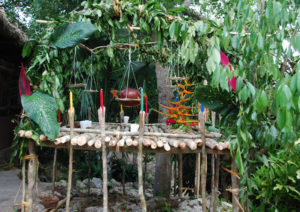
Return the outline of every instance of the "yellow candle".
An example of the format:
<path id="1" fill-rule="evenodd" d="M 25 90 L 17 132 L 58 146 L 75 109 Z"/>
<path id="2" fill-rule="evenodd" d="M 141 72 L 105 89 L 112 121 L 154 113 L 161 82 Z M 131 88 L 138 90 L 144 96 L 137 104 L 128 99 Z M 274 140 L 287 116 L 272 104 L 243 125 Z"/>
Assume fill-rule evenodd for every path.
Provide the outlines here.
<path id="1" fill-rule="evenodd" d="M 69 95 L 70 97 L 70 116 L 74 115 L 72 114 L 73 112 L 73 102 L 72 93 L 71 90 Z"/>
<path id="2" fill-rule="evenodd" d="M 121 112 L 123 112 L 123 105 L 121 103 Z"/>

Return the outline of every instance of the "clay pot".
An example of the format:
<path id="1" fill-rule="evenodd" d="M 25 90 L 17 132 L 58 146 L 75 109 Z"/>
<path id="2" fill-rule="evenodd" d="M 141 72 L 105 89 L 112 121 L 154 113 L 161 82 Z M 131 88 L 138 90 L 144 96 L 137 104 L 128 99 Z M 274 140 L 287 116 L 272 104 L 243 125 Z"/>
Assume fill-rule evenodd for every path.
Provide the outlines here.
<path id="1" fill-rule="evenodd" d="M 60 200 L 56 197 L 46 197 L 42 199 L 41 203 L 44 207 L 48 209 L 52 209 L 56 208 L 57 204 L 59 201 Z"/>
<path id="2" fill-rule="evenodd" d="M 138 90 L 136 89 L 129 88 L 125 88 L 119 93 L 118 98 L 119 103 L 123 105 L 125 107 L 135 107 L 139 105 L 140 105 L 140 94 Z M 131 102 L 130 99 L 133 99 Z M 123 99 L 125 100 L 122 100 Z"/>

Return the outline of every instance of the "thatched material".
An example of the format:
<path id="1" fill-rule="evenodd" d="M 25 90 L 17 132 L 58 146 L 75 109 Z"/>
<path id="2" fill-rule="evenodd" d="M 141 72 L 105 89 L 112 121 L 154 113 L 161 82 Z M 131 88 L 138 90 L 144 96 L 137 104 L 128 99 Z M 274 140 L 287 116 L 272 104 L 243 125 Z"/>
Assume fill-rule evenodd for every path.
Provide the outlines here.
<path id="1" fill-rule="evenodd" d="M 19 29 L 17 25 L 11 23 L 9 19 L 7 17 L 5 12 L 3 8 L 0 8 L 0 29 L 1 35 L 9 40 L 12 40 L 21 48 L 28 39 L 27 35 Z"/>

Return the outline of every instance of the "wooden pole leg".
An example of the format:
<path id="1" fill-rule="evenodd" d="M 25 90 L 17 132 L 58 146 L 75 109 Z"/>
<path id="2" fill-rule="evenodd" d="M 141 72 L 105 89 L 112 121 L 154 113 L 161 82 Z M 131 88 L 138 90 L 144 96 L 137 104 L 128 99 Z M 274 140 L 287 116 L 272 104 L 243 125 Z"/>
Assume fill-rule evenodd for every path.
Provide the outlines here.
<path id="1" fill-rule="evenodd" d="M 28 149 L 29 153 L 28 157 L 31 159 L 29 159 L 28 168 L 28 184 L 26 197 L 26 201 L 25 212 L 32 212 L 33 210 L 33 189 L 36 184 L 37 175 L 38 167 L 37 157 L 35 153 L 35 145 L 33 141 L 31 140 L 29 140 L 28 145 Z"/>
<path id="2" fill-rule="evenodd" d="M 231 174 L 232 188 L 232 212 L 240 212 L 240 204 L 238 198 L 239 184 L 239 180 L 236 176 L 232 175 Z M 235 153 L 234 153 L 232 158 L 231 167 L 231 171 L 237 173 L 238 173 L 238 170 L 235 161 Z"/>
<path id="3" fill-rule="evenodd" d="M 178 155 L 178 177 L 179 185 L 178 190 L 180 199 L 182 196 L 182 189 L 183 185 L 182 178 L 182 155 L 180 152 Z"/>

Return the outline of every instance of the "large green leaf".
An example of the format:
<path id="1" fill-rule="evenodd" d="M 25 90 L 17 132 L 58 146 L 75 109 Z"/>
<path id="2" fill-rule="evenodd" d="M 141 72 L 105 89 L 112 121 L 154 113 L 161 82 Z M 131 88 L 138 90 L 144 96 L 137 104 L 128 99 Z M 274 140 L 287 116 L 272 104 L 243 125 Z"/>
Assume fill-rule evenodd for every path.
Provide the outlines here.
<path id="1" fill-rule="evenodd" d="M 64 24 L 58 27 L 52 35 L 51 34 L 50 40 L 51 46 L 53 46 L 59 48 L 63 48 L 72 47 L 83 41 L 88 40 L 89 36 L 93 34 L 97 29 L 94 25 L 88 22 L 75 22 L 77 23 L 69 24 Z"/>
<path id="2" fill-rule="evenodd" d="M 230 93 L 226 91 L 222 91 L 218 89 L 214 88 L 210 86 L 200 86 L 196 87 L 194 95 L 197 100 L 206 107 L 213 111 L 214 111 L 224 116 L 229 115 L 237 115 L 239 106 L 238 104 L 234 102 L 234 98 Z"/>
<path id="3" fill-rule="evenodd" d="M 58 135 L 60 130 L 60 127 L 57 120 L 57 115 L 58 107 L 56 103 L 55 99 L 47 94 L 38 91 L 29 96 L 23 95 L 21 101 L 22 101 L 22 105 L 26 113 L 32 120 L 38 124 L 43 132 L 50 140 L 54 140 Z"/>

